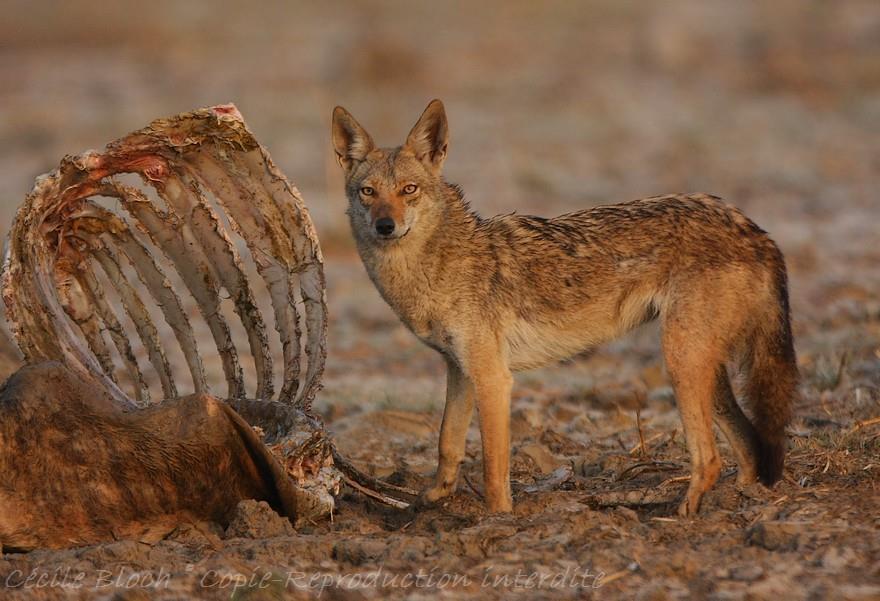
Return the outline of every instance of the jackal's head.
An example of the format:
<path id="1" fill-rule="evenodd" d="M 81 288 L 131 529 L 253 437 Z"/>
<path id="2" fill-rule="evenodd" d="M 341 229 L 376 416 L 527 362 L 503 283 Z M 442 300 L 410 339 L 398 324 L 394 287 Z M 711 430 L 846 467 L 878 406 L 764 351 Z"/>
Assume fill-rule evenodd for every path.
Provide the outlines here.
<path id="1" fill-rule="evenodd" d="M 444 210 L 447 184 L 441 179 L 441 168 L 447 153 L 448 133 L 446 116 L 442 102 L 434 99 L 424 111 L 403 145 L 395 148 L 377 148 L 369 134 L 343 107 L 334 108 L 332 124 L 332 139 L 337 158 L 345 173 L 346 191 L 349 201 L 348 212 L 355 235 L 360 241 L 380 245 L 400 243 L 405 239 L 425 238 L 441 221 Z"/>

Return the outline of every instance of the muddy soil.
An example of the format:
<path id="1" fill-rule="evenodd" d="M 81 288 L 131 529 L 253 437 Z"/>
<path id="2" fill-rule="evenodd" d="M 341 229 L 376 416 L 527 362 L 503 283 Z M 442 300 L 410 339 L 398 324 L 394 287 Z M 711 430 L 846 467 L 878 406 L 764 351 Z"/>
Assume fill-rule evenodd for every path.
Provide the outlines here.
<path id="1" fill-rule="evenodd" d="M 518 374 L 513 396 L 514 515 L 492 517 L 482 512 L 479 437 L 472 427 L 459 493 L 436 508 L 415 512 L 389 509 L 345 490 L 333 520 L 293 530 L 267 507 L 251 502 L 239 507 L 231 524 L 183 524 L 167 539 L 153 545 L 127 540 L 65 551 L 2 554 L 0 576 L 4 599 L 230 599 L 542 598 L 649 599 L 880 599 L 880 327 L 880 5 L 872 2 L 593 3 L 482 3 L 469 9 L 388 3 L 315 4 L 265 3 L 258 10 L 231 3 L 96 4 L 5 2 L 0 51 L 0 224 L 4 229 L 35 176 L 54 167 L 63 154 L 99 146 L 162 115 L 233 99 L 283 171 L 299 186 L 316 221 L 326 260 L 331 325 L 325 386 L 316 404 L 343 452 L 365 471 L 399 484 L 420 488 L 434 469 L 444 380 L 441 360 L 405 330 L 375 292 L 351 247 L 338 171 L 329 150 L 329 114 L 336 102 L 349 107 L 383 144 L 401 140 L 429 98 L 438 95 L 447 103 L 452 139 L 446 171 L 482 213 L 516 210 L 548 215 L 602 203 L 667 192 L 702 191 L 718 194 L 739 206 L 777 239 L 789 263 L 796 344 L 802 377 L 784 479 L 773 488 L 736 489 L 733 459 L 723 443 L 726 470 L 696 519 L 678 519 L 674 507 L 687 484 L 688 460 L 654 325 L 561 366 Z M 19 365 L 14 348 L 0 344 L 0 376 Z"/>

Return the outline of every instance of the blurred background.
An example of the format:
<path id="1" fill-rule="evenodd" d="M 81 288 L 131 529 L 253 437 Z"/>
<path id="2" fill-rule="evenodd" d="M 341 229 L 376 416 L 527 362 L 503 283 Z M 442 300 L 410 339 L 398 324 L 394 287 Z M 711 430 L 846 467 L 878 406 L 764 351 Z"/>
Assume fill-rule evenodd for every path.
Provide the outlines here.
<path id="1" fill-rule="evenodd" d="M 229 553 L 193 555 L 186 533 L 174 552 L 149 549 L 149 565 L 164 565 L 180 583 L 204 573 L 207 565 L 238 570 L 279 563 L 305 570 L 349 571 L 351 562 L 375 562 L 390 571 L 445 566 L 480 580 L 493 569 L 596 567 L 611 573 L 601 598 L 877 599 L 878 565 L 877 425 L 880 412 L 880 0 L 776 0 L 390 1 L 0 0 L 0 231 L 3 235 L 37 175 L 54 169 L 64 155 L 99 147 L 159 117 L 233 101 L 282 171 L 298 186 L 313 216 L 325 255 L 330 316 L 325 387 L 315 402 L 342 453 L 371 474 L 418 488 L 433 474 L 445 383 L 442 361 L 403 327 L 368 280 L 350 239 L 340 173 L 330 145 L 330 114 L 337 103 L 349 109 L 381 145 L 399 145 L 430 99 L 443 98 L 452 130 L 446 177 L 462 186 L 474 208 L 485 214 L 515 211 L 545 215 L 665 193 L 709 191 L 742 208 L 777 241 L 787 257 L 801 385 L 792 423 L 785 481 L 772 491 L 736 493 L 730 468 L 708 502 L 709 518 L 677 524 L 665 509 L 586 511 L 585 494 L 631 486 L 685 486 L 687 460 L 673 393 L 662 369 L 656 323 L 565 365 L 518 374 L 512 401 L 513 479 L 525 484 L 568 464 L 583 490 L 517 496 L 521 523 L 489 521 L 487 531 L 456 515 L 480 489 L 480 438 L 474 425 L 468 437 L 461 505 L 404 523 L 373 512 L 358 518 L 363 502 L 349 496 L 326 533 L 287 545 L 228 546 Z M 745 525 L 779 518 L 799 527 L 776 551 L 743 545 Z M 12 342 L 0 339 L 0 382 L 21 363 Z M 116 548 L 91 554 L 97 566 L 131 557 Z M 671 586 L 676 595 L 636 594 L 640 586 Z"/>
<path id="2" fill-rule="evenodd" d="M 285 174 L 299 187 L 313 216 L 327 259 L 331 316 L 326 400 L 344 405 L 352 400 L 438 408 L 443 384 L 439 360 L 406 333 L 367 281 L 350 242 L 339 172 L 328 141 L 332 106 L 344 104 L 383 146 L 400 144 L 430 98 L 443 98 L 452 128 L 447 178 L 462 185 L 474 207 L 484 213 L 519 211 L 546 215 L 661 193 L 699 191 L 714 193 L 739 206 L 776 238 L 789 258 L 798 340 L 809 361 L 811 335 L 818 345 L 863 349 L 864 361 L 873 361 L 880 302 L 880 7 L 878 1 L 756 1 L 410 2 L 376 1 L 342 2 L 122 2 L 0 0 L 0 229 L 5 231 L 36 175 L 54 169 L 63 155 L 100 146 L 159 117 L 217 103 L 234 102 Z M 850 318 L 861 325 L 834 339 L 816 327 Z"/>

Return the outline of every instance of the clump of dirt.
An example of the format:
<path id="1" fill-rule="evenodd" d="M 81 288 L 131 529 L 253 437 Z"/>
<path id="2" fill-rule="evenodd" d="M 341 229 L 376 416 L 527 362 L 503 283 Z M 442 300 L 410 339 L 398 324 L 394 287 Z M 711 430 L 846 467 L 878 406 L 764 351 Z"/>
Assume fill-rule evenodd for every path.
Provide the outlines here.
<path id="1" fill-rule="evenodd" d="M 235 509 L 225 532 L 226 538 L 270 538 L 279 536 L 296 534 L 293 526 L 288 519 L 280 516 L 264 501 L 246 500 L 239 502 Z"/>

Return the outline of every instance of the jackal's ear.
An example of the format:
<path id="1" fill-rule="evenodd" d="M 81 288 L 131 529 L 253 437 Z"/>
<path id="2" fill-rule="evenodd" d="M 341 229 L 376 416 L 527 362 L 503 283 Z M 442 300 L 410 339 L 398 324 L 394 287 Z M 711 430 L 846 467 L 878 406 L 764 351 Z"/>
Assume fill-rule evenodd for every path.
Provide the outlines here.
<path id="1" fill-rule="evenodd" d="M 340 106 L 336 106 L 333 112 L 332 123 L 332 140 L 339 164 L 346 170 L 350 170 L 355 163 L 363 161 L 366 157 L 375 147 L 372 139 L 366 131 L 354 118 L 349 112 Z"/>
<path id="2" fill-rule="evenodd" d="M 448 138 L 448 131 L 447 120 L 443 103 L 437 99 L 433 99 L 429 104 L 409 134 L 405 144 L 432 172 L 439 173 L 447 154 Z"/>

